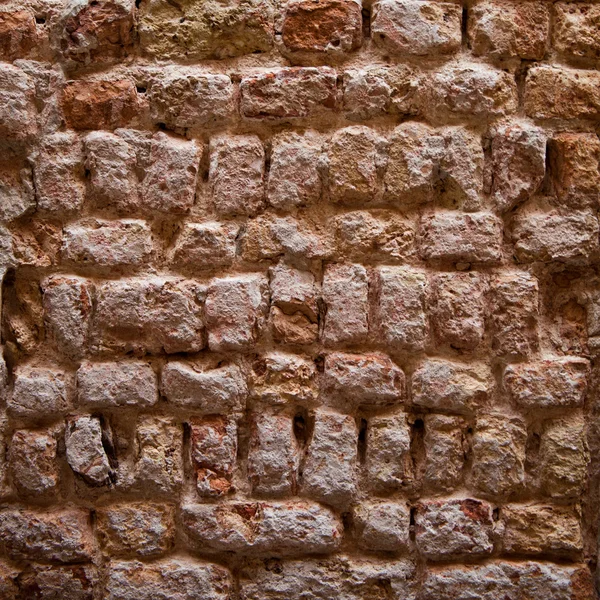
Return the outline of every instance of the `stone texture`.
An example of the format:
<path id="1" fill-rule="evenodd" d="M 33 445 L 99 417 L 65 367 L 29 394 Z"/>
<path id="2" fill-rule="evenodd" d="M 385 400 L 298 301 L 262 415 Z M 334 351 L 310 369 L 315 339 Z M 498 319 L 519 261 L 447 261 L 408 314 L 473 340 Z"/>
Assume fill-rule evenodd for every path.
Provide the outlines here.
<path id="1" fill-rule="evenodd" d="M 426 487 L 435 492 L 450 492 L 461 486 L 465 469 L 467 442 L 466 428 L 464 420 L 460 417 L 433 414 L 429 414 L 424 417 L 425 468 L 423 474 L 423 483 Z"/>
<path id="2" fill-rule="evenodd" d="M 170 256 L 170 262 L 182 268 L 197 271 L 230 266 L 236 258 L 236 239 L 239 232 L 238 226 L 233 223 L 206 222 L 208 223 L 186 223 L 183 227 L 178 236 Z"/>
<path id="3" fill-rule="evenodd" d="M 27 168 L 23 163 L 15 163 L 11 161 L 0 162 L 0 220 L 8 222 L 34 211 L 36 207 L 36 201 L 34 193 L 31 169 Z"/>
<path id="4" fill-rule="evenodd" d="M 400 503 L 388 502 L 371 502 L 358 505 L 353 514 L 359 545 L 363 548 L 376 551 L 398 551 L 404 550 L 408 547 L 409 541 L 410 512 L 407 506 Z"/>
<path id="5" fill-rule="evenodd" d="M 37 40 L 36 24 L 34 14 L 29 10 L 11 10 L 9 8 L 0 12 L 0 55 L 9 60 L 27 57 L 35 47 Z"/>
<path id="6" fill-rule="evenodd" d="M 67 390 L 67 385 L 64 372 L 53 369 L 38 367 L 25 367 L 17 369 L 14 375 L 15 379 L 12 394 L 8 399 L 7 406 L 10 413 L 17 417 L 32 420 L 55 416 L 68 407 Z"/>
<path id="7" fill-rule="evenodd" d="M 564 2 L 558 2 L 555 7 L 555 20 L 553 30 L 553 46 L 560 53 L 567 56 L 580 59 L 597 59 L 600 53 L 600 43 L 598 39 L 598 20 L 600 16 L 599 7 L 592 3 L 573 4 Z"/>
<path id="8" fill-rule="evenodd" d="M 20 146 L 28 143 L 38 132 L 37 120 L 37 113 L 35 103 L 35 82 L 25 71 L 14 65 L 3 63 L 0 69 L 0 97 L 1 101 L 0 118 L 0 134 L 3 146 Z"/>
<path id="9" fill-rule="evenodd" d="M 22 596 L 37 600 L 58 600 L 65 597 L 75 600 L 93 600 L 95 591 L 99 588 L 97 571 L 93 566 L 85 565 L 63 566 L 47 566 L 36 564 L 19 574 L 19 586 Z"/>

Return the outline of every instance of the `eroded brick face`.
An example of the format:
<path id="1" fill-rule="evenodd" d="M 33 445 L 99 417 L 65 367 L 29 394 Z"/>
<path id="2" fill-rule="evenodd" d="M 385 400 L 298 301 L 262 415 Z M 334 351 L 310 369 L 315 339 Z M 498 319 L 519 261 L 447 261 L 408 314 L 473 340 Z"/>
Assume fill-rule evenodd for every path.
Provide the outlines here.
<path id="1" fill-rule="evenodd" d="M 597 600 L 600 503 L 600 230 L 600 3 L 563 0 L 0 0 L 0 600 Z"/>

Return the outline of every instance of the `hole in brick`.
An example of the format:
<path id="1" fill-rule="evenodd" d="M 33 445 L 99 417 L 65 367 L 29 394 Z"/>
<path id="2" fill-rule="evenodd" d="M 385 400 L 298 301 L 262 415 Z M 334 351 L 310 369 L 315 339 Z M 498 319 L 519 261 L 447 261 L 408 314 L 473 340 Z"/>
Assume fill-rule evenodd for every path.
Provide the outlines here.
<path id="1" fill-rule="evenodd" d="M 36 16 L 35 18 L 36 24 L 40 25 L 44 25 L 46 22 L 46 18 L 42 16 Z"/>
<path id="2" fill-rule="evenodd" d="M 139 8 L 142 2 L 142 0 L 135 0 L 135 4 L 136 8 Z"/>
<path id="3" fill-rule="evenodd" d="M 411 507 L 410 510 L 410 517 L 409 536 L 411 541 L 414 542 L 415 540 L 416 534 L 415 530 L 416 526 L 416 507 Z"/>
<path id="4" fill-rule="evenodd" d="M 265 565 L 265 569 L 270 572 L 277 574 L 281 574 L 283 572 L 283 568 L 280 559 L 270 558 L 269 559 L 265 559 L 264 563 Z"/>
<path id="5" fill-rule="evenodd" d="M 167 127 L 165 123 L 160 122 L 156 124 L 158 125 L 156 126 L 160 129 L 158 130 L 163 130 L 161 131 L 167 130 Z"/>
<path id="6" fill-rule="evenodd" d="M 299 445 L 303 446 L 307 445 L 311 437 L 314 424 L 314 419 L 309 415 L 307 410 L 303 408 L 298 408 L 293 420 L 293 433 Z"/>
<path id="7" fill-rule="evenodd" d="M 144 86 L 139 85 L 135 87 L 137 88 L 136 89 L 139 94 L 144 94 L 147 92 L 147 88 Z"/>
<path id="8" fill-rule="evenodd" d="M 468 41 L 467 29 L 468 25 L 468 9 L 464 6 L 462 10 L 461 23 L 461 32 L 463 43 L 468 47 L 470 47 Z"/>
<path id="9" fill-rule="evenodd" d="M 341 516 L 344 529 L 344 530 L 348 536 L 351 532 L 352 532 L 354 524 L 352 512 L 344 512 Z"/>
<path id="10" fill-rule="evenodd" d="M 363 35 L 365 38 L 369 38 L 371 33 L 371 11 L 367 8 L 362 8 L 362 25 Z"/>
<path id="11" fill-rule="evenodd" d="M 425 441 L 425 428 L 423 418 L 416 418 L 412 423 L 410 429 L 410 454 L 415 476 L 416 479 L 424 468 L 426 458 Z"/>
<path id="12" fill-rule="evenodd" d="M 339 41 L 341 40 L 335 39 L 337 40 L 333 40 L 331 43 L 333 47 L 339 47 L 341 42 Z"/>
<path id="13" fill-rule="evenodd" d="M 499 521 L 500 517 L 500 509 L 497 507 L 493 509 L 492 513 L 492 517 L 495 522 Z"/>
<path id="14" fill-rule="evenodd" d="M 101 440 L 102 446 L 107 457 L 111 468 L 109 476 L 110 481 L 113 485 L 116 481 L 116 472 L 118 468 L 118 460 L 113 439 L 112 430 L 108 421 L 103 415 L 99 415 L 101 430 Z"/>
<path id="15" fill-rule="evenodd" d="M 361 417 L 359 425 L 358 437 L 357 448 L 358 459 L 361 464 L 364 464 L 366 459 L 367 443 L 367 435 L 368 423 L 366 419 L 362 418 Z"/>
<path id="16" fill-rule="evenodd" d="M 318 372 L 320 373 L 324 373 L 324 365 L 325 359 L 324 355 L 318 355 L 314 360 L 315 365 Z"/>

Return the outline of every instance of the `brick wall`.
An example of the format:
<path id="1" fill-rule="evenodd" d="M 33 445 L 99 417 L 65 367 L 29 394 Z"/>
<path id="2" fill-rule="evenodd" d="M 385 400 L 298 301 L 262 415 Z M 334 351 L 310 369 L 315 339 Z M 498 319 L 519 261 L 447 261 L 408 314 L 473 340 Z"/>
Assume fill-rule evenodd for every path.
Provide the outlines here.
<path id="1" fill-rule="evenodd" d="M 0 436 L 0 598 L 4 600 L 592 600 L 595 596 L 600 478 L 600 407 L 597 402 L 600 342 L 599 202 L 600 196 L 600 3 L 537 0 L 511 1 L 350 0 L 26 0 L 0 5 L 0 264 L 3 277 Z"/>

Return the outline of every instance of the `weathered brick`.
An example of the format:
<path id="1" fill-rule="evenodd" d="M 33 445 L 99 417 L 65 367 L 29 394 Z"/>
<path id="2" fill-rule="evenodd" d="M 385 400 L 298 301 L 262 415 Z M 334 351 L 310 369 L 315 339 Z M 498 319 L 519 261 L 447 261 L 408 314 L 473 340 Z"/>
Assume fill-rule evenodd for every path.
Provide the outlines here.
<path id="1" fill-rule="evenodd" d="M 56 369 L 30 366 L 21 366 L 15 371 L 13 391 L 7 401 L 8 412 L 15 417 L 36 420 L 55 416 L 68 408 L 67 385 L 64 372 Z"/>
<path id="2" fill-rule="evenodd" d="M 22 509 L 4 509 L 0 514 L 0 546 L 5 554 L 16 560 L 37 560 L 55 562 L 73 562 L 90 561 L 94 548 L 89 512 L 82 509 L 60 509 L 47 512 L 39 512 Z"/>
<path id="3" fill-rule="evenodd" d="M 413 482 L 413 466 L 410 452 L 411 436 L 406 414 L 400 413 L 394 415 L 376 416 L 369 419 L 367 423 L 365 463 L 366 469 L 366 485 L 377 493 L 387 493 L 409 487 Z"/>
<path id="4" fill-rule="evenodd" d="M 132 50 L 135 37 L 135 4 L 133 0 L 115 0 L 111 2 L 100 2 L 96 4 L 89 4 L 83 0 L 79 0 L 68 5 L 62 12 L 56 34 L 56 44 L 60 49 L 63 59 L 77 66 L 104 64 L 118 62 L 127 56 Z"/>
<path id="5" fill-rule="evenodd" d="M 9 463 L 12 474 L 12 479 L 16 488 L 22 496 L 28 496 L 41 499 L 54 496 L 58 492 L 59 476 L 59 468 L 57 460 L 57 438 L 56 431 L 51 429 L 42 430 L 15 430 L 10 443 L 9 454 Z"/>
<path id="6" fill-rule="evenodd" d="M 527 115 L 534 118 L 543 119 L 560 119 L 589 118 L 596 119 L 600 118 L 600 74 L 593 71 L 558 68 L 550 66 L 540 66 L 529 69 L 525 83 L 524 106 Z"/>
<path id="7" fill-rule="evenodd" d="M 527 263 L 532 262 L 562 262 L 579 264 L 588 262 L 598 250 L 598 220 L 595 214 L 590 210 L 573 210 L 566 214 L 554 210 L 549 212 L 534 211 L 517 215 L 513 230 L 513 238 L 517 262 Z"/>
<path id="8" fill-rule="evenodd" d="M 542 60 L 547 52 L 547 44 L 550 25 L 550 9 L 546 3 L 537 1 L 529 2 L 512 1 L 497 3 L 484 0 L 478 3 L 469 10 L 468 35 L 473 53 L 480 56 L 489 56 L 500 59 L 517 57 L 521 59 L 534 60 Z"/>
<path id="9" fill-rule="evenodd" d="M 143 416 L 138 419 L 136 431 L 136 443 L 135 464 L 132 483 L 134 488 L 149 493 L 171 496 L 181 487 L 183 478 L 182 450 L 183 440 L 183 433 L 182 426 L 173 419 L 168 417 Z"/>
<path id="10" fill-rule="evenodd" d="M 426 348 L 429 338 L 429 325 L 425 312 L 427 281 L 424 273 L 409 267 L 378 267 L 374 273 L 373 281 L 371 333 L 374 339 L 396 350 L 410 352 L 421 351 Z"/>
<path id="11" fill-rule="evenodd" d="M 84 162 L 83 144 L 78 136 L 69 132 L 52 134 L 43 140 L 34 163 L 34 179 L 37 202 L 39 209 L 51 212 L 76 211 L 82 208 L 85 197 Z"/>
<path id="12" fill-rule="evenodd" d="M 150 164 L 141 185 L 141 198 L 144 208 L 165 213 L 185 213 L 193 206 L 195 198 L 199 164 L 202 154 L 202 145 L 194 140 L 190 141 L 159 132 L 153 136 L 150 154 Z"/>
<path id="13" fill-rule="evenodd" d="M 600 195 L 598 190 L 600 186 L 600 140 L 596 134 L 583 134 L 561 133 L 550 140 L 549 155 L 553 187 L 560 204 L 570 208 L 597 207 Z"/>
<path id="14" fill-rule="evenodd" d="M 374 502 L 362 503 L 355 508 L 353 514 L 358 545 L 368 550 L 397 552 L 407 549 L 409 545 L 410 511 L 406 504 L 391 502 L 380 501 Z"/>
<path id="15" fill-rule="evenodd" d="M 238 442 L 237 437 L 237 427 L 235 419 L 220 415 L 210 415 L 206 416 L 193 418 L 190 423 L 191 435 L 191 456 L 196 474 L 196 486 L 199 496 L 220 496 L 233 491 L 232 476 L 236 462 Z"/>
<path id="16" fill-rule="evenodd" d="M 139 265 L 148 261 L 153 248 L 151 231 L 147 223 L 141 220 L 127 219 L 112 221 L 96 219 L 68 225 L 64 230 L 63 236 L 62 257 L 64 261 L 89 265 L 107 266 L 130 265 Z"/>
<path id="17" fill-rule="evenodd" d="M 355 0 L 328 0 L 316 3 L 310 0 L 292 0 L 286 5 L 281 32 L 282 41 L 286 50 L 293 53 L 319 53 L 336 54 L 351 51 L 360 46 L 362 41 L 362 25 L 361 4 Z"/>
<path id="18" fill-rule="evenodd" d="M 378 167 L 381 160 L 379 155 L 384 141 L 372 129 L 361 126 L 352 126 L 336 131 L 329 143 L 328 153 L 329 171 L 328 169 L 329 195 L 333 202 L 344 204 L 368 203 L 375 200 L 379 188 Z"/>
<path id="19" fill-rule="evenodd" d="M 0 136 L 4 146 L 7 142 L 9 146 L 26 144 L 32 140 L 38 131 L 37 118 L 37 113 L 35 105 L 35 83 L 33 79 L 17 66 L 2 62 L 0 66 Z"/>
<path id="20" fill-rule="evenodd" d="M 131 122 L 138 112 L 138 100 L 135 84 L 131 80 L 121 79 L 112 81 L 106 80 L 80 80 L 69 82 L 65 85 L 62 94 L 62 106 L 65 120 L 69 127 L 82 130 L 113 129 L 125 126 Z"/>
<path id="21" fill-rule="evenodd" d="M 214 351 L 239 350 L 247 350 L 254 346 L 257 342 L 264 324 L 268 304 L 267 299 L 267 280 L 262 274 L 247 274 L 226 278 L 213 280 L 209 286 L 205 306 L 209 348 Z"/>
<path id="22" fill-rule="evenodd" d="M 430 414 L 424 416 L 425 469 L 423 473 L 423 483 L 425 487 L 437 492 L 441 491 L 450 492 L 459 487 L 462 483 L 465 460 L 466 441 L 465 437 L 465 423 L 462 418 L 442 415 Z"/>
<path id="23" fill-rule="evenodd" d="M 574 508 L 548 505 L 524 505 L 513 504 L 502 507 L 500 517 L 503 527 L 502 544 L 503 552 L 521 555 L 549 554 L 559 557 L 571 557 L 581 552 L 582 548 L 582 542 L 580 524 L 580 518 Z"/>
<path id="24" fill-rule="evenodd" d="M 576 357 L 563 357 L 563 358 L 511 365 L 506 368 L 504 376 L 504 384 L 512 400 L 521 408 L 528 410 L 554 408 L 573 408 L 582 406 L 585 398 L 590 370 L 589 362 L 585 359 Z"/>
<path id="25" fill-rule="evenodd" d="M 194 61 L 210 58 L 220 59 L 268 51 L 273 44 L 273 28 L 274 6 L 269 0 L 242 0 L 239 4 L 229 5 L 214 1 L 173 6 L 166 0 L 157 0 L 140 6 L 141 17 L 139 26 L 141 47 L 145 53 L 162 60 L 168 59 Z"/>
<path id="26" fill-rule="evenodd" d="M 497 207 L 502 212 L 508 211 L 517 205 L 529 199 L 539 188 L 544 178 L 546 165 L 546 136 L 542 129 L 517 122 L 510 122 L 497 128 L 494 132 L 491 143 L 492 163 L 492 172 L 491 193 Z"/>
<path id="27" fill-rule="evenodd" d="M 403 402 L 405 394 L 405 377 L 403 372 L 388 356 L 380 354 L 359 354 L 331 353 L 325 357 L 325 370 L 322 379 L 322 391 L 326 403 L 344 408 L 354 409 L 360 405 L 385 405 Z"/>
<path id="28" fill-rule="evenodd" d="M 338 344 L 359 344 L 365 342 L 367 337 L 369 324 L 368 319 L 369 307 L 368 298 L 369 288 L 367 271 L 362 265 L 352 264 L 331 264 L 326 267 L 323 277 L 323 299 L 326 309 L 325 321 L 323 333 L 323 340 L 326 345 L 334 346 Z"/>
<path id="29" fill-rule="evenodd" d="M 270 159 L 267 194 L 269 204 L 276 209 L 288 211 L 298 207 L 314 204 L 321 198 L 322 186 L 319 159 L 320 161 L 321 144 L 317 135 L 313 132 L 308 132 L 303 135 L 292 132 L 284 132 L 273 137 Z"/>
<path id="30" fill-rule="evenodd" d="M 3 60 L 11 60 L 28 57 L 35 48 L 38 39 L 35 16 L 31 10 L 12 10 L 9 8 L 0 11 L 0 55 Z"/>
<path id="31" fill-rule="evenodd" d="M 430 314 L 433 327 L 438 342 L 450 345 L 453 349 L 468 350 L 474 350 L 481 344 L 485 333 L 485 317 L 486 309 L 485 296 L 487 288 L 486 279 L 480 273 L 474 272 L 464 273 L 445 273 L 437 274 L 433 277 L 430 301 Z"/>
<path id="32" fill-rule="evenodd" d="M 131 278 L 105 282 L 97 286 L 97 304 L 92 330 L 94 350 L 98 352 L 111 351 L 132 351 L 139 354 L 147 352 L 156 353 L 163 351 L 170 353 L 198 351 L 204 347 L 202 305 L 205 295 L 205 287 L 193 281 L 155 276 L 148 278 Z"/>
<path id="33" fill-rule="evenodd" d="M 486 212 L 465 213 L 438 211 L 422 218 L 421 225 L 420 250 L 422 257 L 426 260 L 441 260 L 457 262 L 469 262 L 489 264 L 496 264 L 501 260 L 502 223 L 496 216 Z"/>
<path id="34" fill-rule="evenodd" d="M 96 511 L 96 534 L 103 552 L 107 555 L 114 556 L 150 557 L 159 556 L 167 552 L 173 547 L 175 540 L 175 512 L 173 506 L 161 504 L 139 503 L 121 503 L 101 508 Z"/>
<path id="35" fill-rule="evenodd" d="M 157 377 L 149 363 L 139 361 L 95 362 L 83 361 L 77 372 L 77 380 L 78 398 L 80 405 L 87 406 L 94 409 L 108 408 L 120 406 L 128 406 L 146 408 L 155 405 L 158 401 Z"/>
<path id="36" fill-rule="evenodd" d="M 372 36 L 375 43 L 385 51 L 395 54 L 422 55 L 446 55 L 454 53 L 461 47 L 461 9 L 459 5 L 448 2 L 435 2 L 415 0 L 378 0 L 375 4 L 371 26 Z"/>
<path id="37" fill-rule="evenodd" d="M 163 368 L 161 380 L 161 389 L 168 401 L 183 407 L 193 408 L 196 413 L 210 414 L 240 411 L 244 408 L 248 389 L 243 373 L 238 366 L 232 364 L 210 369 L 202 369 L 192 364 L 171 361 Z"/>
<path id="38" fill-rule="evenodd" d="M 5 600 L 20 600 L 20 592 L 17 583 L 17 578 L 20 574 L 18 570 L 3 560 L 0 564 L 0 592 Z"/>
<path id="39" fill-rule="evenodd" d="M 248 474 L 254 495 L 269 496 L 284 496 L 296 492 L 297 475 L 300 459 L 300 449 L 294 433 L 294 421 L 290 416 L 282 414 L 256 413 L 253 415 L 248 458 Z"/>
<path id="40" fill-rule="evenodd" d="M 436 358 L 423 361 L 413 373 L 411 390 L 412 394 L 412 403 L 417 406 L 432 409 L 436 411 L 447 411 L 461 413 L 471 413 L 486 405 L 490 398 L 494 385 L 491 369 L 487 365 L 475 363 L 465 364 Z"/>
<path id="41" fill-rule="evenodd" d="M 526 358 L 536 351 L 539 345 L 538 324 L 538 280 L 527 272 L 515 272 L 497 275 L 491 282 L 491 319 L 493 332 L 492 343 L 492 348 L 498 355 L 513 358 Z"/>
<path id="42" fill-rule="evenodd" d="M 421 502 L 416 506 L 415 521 L 416 544 L 420 553 L 430 560 L 446 560 L 450 558 L 472 557 L 490 555 L 493 550 L 493 532 L 492 507 L 488 503 L 477 500 L 468 498 L 460 499 Z"/>
<path id="43" fill-rule="evenodd" d="M 94 595 L 99 588 L 98 575 L 96 568 L 90 565 L 54 566 L 35 564 L 20 573 L 18 582 L 21 596 L 33 600 L 52 600 L 62 598 L 69 598 L 69 600 L 94 600 Z"/>
<path id="44" fill-rule="evenodd" d="M 291 501 L 287 502 L 257 502 L 183 505 L 181 511 L 181 520 L 190 548 L 199 548 L 208 553 L 221 552 L 243 553 L 245 555 L 266 555 L 287 556 L 334 552 L 340 547 L 342 532 L 342 524 L 331 510 L 318 504 L 304 501 Z"/>
<path id="45" fill-rule="evenodd" d="M 31 169 L 27 168 L 23 162 L 8 161 L 0 163 L 0 220 L 6 222 L 11 221 L 34 211 L 36 207 L 36 199 L 34 193 Z"/>
<path id="46" fill-rule="evenodd" d="M 303 494 L 315 500 L 338 507 L 347 507 L 353 500 L 357 491 L 356 487 L 357 451 L 358 432 L 354 418 L 349 416 L 319 411 L 315 415 L 312 435 L 303 466 L 300 488 Z"/>
<path id="47" fill-rule="evenodd" d="M 577 3 L 557 2 L 554 6 L 555 14 L 552 35 L 554 48 L 561 54 L 576 58 L 597 59 L 600 55 L 600 41 L 598 37 L 598 21 L 600 17 L 600 7 L 592 3 Z"/>
<path id="48" fill-rule="evenodd" d="M 586 439 L 586 424 L 581 414 L 575 414 L 570 416 L 550 421 L 545 424 L 541 437 L 539 452 L 539 472 L 541 488 L 546 495 L 555 498 L 574 498 L 580 495 L 585 484 L 588 464 L 590 457 Z"/>
<path id="49" fill-rule="evenodd" d="M 100 418 L 85 415 L 83 416 L 71 417 L 67 419 L 65 434 L 66 457 L 69 465 L 76 474 L 82 477 L 87 484 L 93 486 L 101 486 L 106 485 L 114 479 L 114 472 L 103 443 L 104 434 Z"/>
<path id="50" fill-rule="evenodd" d="M 339 101 L 336 86 L 336 72 L 328 67 L 307 67 L 305 68 L 282 68 L 242 78 L 240 86 L 242 116 L 249 119 L 293 119 L 330 114 L 337 106 Z"/>
<path id="51" fill-rule="evenodd" d="M 239 227 L 233 223 L 205 222 L 207 223 L 186 223 L 179 234 L 174 247 L 170 255 L 170 262 L 176 265 L 193 270 L 213 269 L 217 267 L 226 267 L 232 264 L 236 256 L 236 239 L 239 232 Z"/>
<path id="52" fill-rule="evenodd" d="M 232 587 L 231 574 L 227 569 L 219 565 L 199 561 L 189 557 L 183 558 L 170 558 L 148 563 L 137 561 L 114 561 L 109 564 L 106 588 L 106 600 L 154 600 L 162 596 L 174 600 L 227 600 Z"/>
<path id="53" fill-rule="evenodd" d="M 473 461 L 471 473 L 471 486 L 482 494 L 497 496 L 506 496 L 522 491 L 525 479 L 525 453 L 527 434 L 524 422 L 519 418 L 495 414 L 478 417 L 473 437 L 471 442 L 473 457 Z"/>
<path id="54" fill-rule="evenodd" d="M 89 323 L 92 312 L 92 306 L 93 286 L 87 280 L 77 277 L 66 277 L 59 275 L 53 275 L 42 281 L 44 315 L 49 334 L 58 350 L 71 358 L 77 359 L 85 355 L 87 348 Z"/>
<path id="55" fill-rule="evenodd" d="M 235 104 L 234 95 L 234 88 L 230 77 L 224 74 L 208 73 L 194 69 L 180 69 L 165 69 L 163 75 L 149 87 L 147 93 L 151 116 L 155 123 L 163 123 L 168 127 L 177 129 L 212 126 L 223 122 L 233 116 Z"/>
<path id="56" fill-rule="evenodd" d="M 210 162 L 209 177 L 215 208 L 220 215 L 232 215 L 239 214 L 254 215 L 264 207 L 264 169 L 265 157 L 263 144 L 257 135 L 222 135 L 210 139 Z"/>

